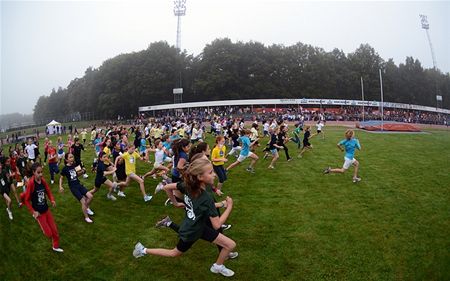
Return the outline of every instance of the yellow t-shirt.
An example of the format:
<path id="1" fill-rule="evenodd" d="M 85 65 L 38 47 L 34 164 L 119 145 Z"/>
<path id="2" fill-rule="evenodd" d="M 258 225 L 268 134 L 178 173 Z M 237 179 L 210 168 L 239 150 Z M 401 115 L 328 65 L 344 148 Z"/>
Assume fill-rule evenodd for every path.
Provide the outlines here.
<path id="1" fill-rule="evenodd" d="M 226 152 L 226 147 L 224 144 L 221 149 L 217 146 L 216 145 L 212 151 L 211 156 L 211 161 L 212 159 L 221 158 L 225 158 Z M 212 164 L 215 166 L 225 165 L 224 164 L 224 162 L 213 162 L 212 160 Z"/>
<path id="2" fill-rule="evenodd" d="M 157 127 L 154 131 L 154 138 L 157 139 L 157 138 L 161 138 L 162 133 L 163 133 L 162 129 L 158 128 Z"/>
<path id="3" fill-rule="evenodd" d="M 123 153 L 122 156 L 125 162 L 125 166 L 126 174 L 129 175 L 132 173 L 136 174 L 136 162 L 140 157 L 140 155 L 135 151 L 131 154 L 128 152 Z"/>
<path id="4" fill-rule="evenodd" d="M 184 128 L 180 128 L 178 131 L 178 133 L 182 139 L 183 138 L 185 137 L 185 129 Z"/>

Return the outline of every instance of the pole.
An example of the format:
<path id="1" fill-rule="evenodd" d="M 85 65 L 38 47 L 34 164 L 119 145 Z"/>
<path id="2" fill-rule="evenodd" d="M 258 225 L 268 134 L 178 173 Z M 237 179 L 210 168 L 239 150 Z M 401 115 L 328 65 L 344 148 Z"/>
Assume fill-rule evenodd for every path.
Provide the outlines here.
<path id="1" fill-rule="evenodd" d="M 380 82 L 380 86 L 381 102 L 381 129 L 383 132 L 384 128 L 384 107 L 383 109 L 384 104 L 383 95 L 383 91 L 382 76 L 381 69 L 379 69 Z"/>
<path id="2" fill-rule="evenodd" d="M 362 100 L 363 104 L 362 102 L 362 114 L 363 122 L 365 121 L 365 117 L 364 102 L 364 94 L 363 79 L 361 75 L 361 86 Z"/>

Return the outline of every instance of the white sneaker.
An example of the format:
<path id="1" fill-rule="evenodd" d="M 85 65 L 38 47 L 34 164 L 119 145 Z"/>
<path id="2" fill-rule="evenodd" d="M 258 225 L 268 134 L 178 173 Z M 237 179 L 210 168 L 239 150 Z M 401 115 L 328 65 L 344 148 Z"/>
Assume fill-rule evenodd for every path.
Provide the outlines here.
<path id="1" fill-rule="evenodd" d="M 87 223 L 93 223 L 93 221 L 88 217 L 86 217 L 85 220 Z"/>
<path id="2" fill-rule="evenodd" d="M 111 194 L 107 194 L 107 199 L 114 201 L 117 200 L 116 197 Z"/>
<path id="3" fill-rule="evenodd" d="M 126 197 L 125 193 L 122 191 L 118 191 L 117 195 L 120 197 Z"/>
<path id="4" fill-rule="evenodd" d="M 145 247 L 139 242 L 135 245 L 135 247 L 133 251 L 133 255 L 136 259 L 137 258 L 141 257 L 145 255 L 144 252 Z"/>
<path id="5" fill-rule="evenodd" d="M 83 178 L 86 179 L 89 177 L 88 174 L 84 173 L 86 174 L 83 174 Z"/>
<path id="6" fill-rule="evenodd" d="M 54 184 L 54 180 L 51 180 L 51 184 Z"/>
<path id="7" fill-rule="evenodd" d="M 53 251 L 61 253 L 65 251 L 61 248 L 55 248 L 53 247 L 52 249 Z"/>
<path id="8" fill-rule="evenodd" d="M 361 181 L 361 178 L 356 177 L 354 178 L 353 179 L 353 183 L 356 183 Z"/>
<path id="9" fill-rule="evenodd" d="M 229 253 L 227 258 L 229 259 L 233 259 L 237 258 L 239 254 L 237 253 L 239 252 L 231 252 Z"/>
<path id="10" fill-rule="evenodd" d="M 91 216 L 95 214 L 94 213 L 90 208 L 87 208 L 86 213 Z"/>
<path id="11" fill-rule="evenodd" d="M 215 264 L 213 264 L 210 269 L 211 272 L 214 273 L 219 273 L 223 275 L 223 276 L 230 277 L 234 275 L 234 272 L 231 270 L 225 267 L 223 264 L 219 266 Z"/>
<path id="12" fill-rule="evenodd" d="M 161 191 L 161 189 L 162 191 L 164 186 L 163 183 L 162 182 L 158 184 L 155 189 L 155 194 Z"/>
<path id="13" fill-rule="evenodd" d="M 10 208 L 6 208 L 6 210 L 8 214 L 9 219 L 12 220 L 13 220 L 12 212 L 8 209 Z"/>
<path id="14" fill-rule="evenodd" d="M 152 196 L 150 195 L 145 195 L 144 197 L 144 201 L 147 202 L 151 200 L 152 200 Z"/>

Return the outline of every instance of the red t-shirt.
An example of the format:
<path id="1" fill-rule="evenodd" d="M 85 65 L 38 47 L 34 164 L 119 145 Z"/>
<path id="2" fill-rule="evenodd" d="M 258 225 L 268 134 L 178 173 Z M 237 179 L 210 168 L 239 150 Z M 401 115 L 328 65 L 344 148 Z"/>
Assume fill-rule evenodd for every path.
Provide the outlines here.
<path id="1" fill-rule="evenodd" d="M 56 149 L 53 147 L 49 148 L 47 149 L 49 158 L 48 157 L 48 161 L 49 165 L 51 163 L 57 163 L 58 160 L 57 157 L 52 158 L 50 157 L 58 155 L 56 153 Z"/>

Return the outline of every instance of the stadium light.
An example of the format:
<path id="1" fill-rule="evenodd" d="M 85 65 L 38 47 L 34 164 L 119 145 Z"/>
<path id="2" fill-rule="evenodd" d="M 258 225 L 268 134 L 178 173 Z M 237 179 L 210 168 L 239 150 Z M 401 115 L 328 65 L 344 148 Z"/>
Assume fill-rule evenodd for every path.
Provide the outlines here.
<path id="1" fill-rule="evenodd" d="M 181 54 L 181 17 L 185 15 L 186 13 L 186 0 L 175 0 L 174 3 L 174 9 L 173 11 L 175 16 L 177 16 L 177 28 L 176 43 L 176 47 L 180 52 Z M 174 103 L 182 103 L 182 99 L 183 91 L 182 84 L 181 71 L 180 69 L 179 75 L 179 79 L 177 83 L 177 87 L 173 89 L 174 101 Z"/>
<path id="2" fill-rule="evenodd" d="M 177 31 L 176 44 L 176 48 L 181 50 L 181 16 L 185 16 L 186 12 L 186 0 L 175 0 L 174 3 L 174 15 L 177 16 Z"/>
<path id="3" fill-rule="evenodd" d="M 437 63 L 434 51 L 429 32 L 429 28 L 430 28 L 426 15 L 420 14 L 419 17 L 421 18 L 421 22 L 422 30 L 423 28 L 426 32 L 427 37 L 431 52 L 432 57 L 433 65 L 434 70 L 437 71 L 438 70 Z M 436 108 L 438 108 L 438 105 L 439 101 L 442 101 L 442 97 L 439 93 L 438 82 L 436 77 L 435 85 L 436 91 Z"/>

